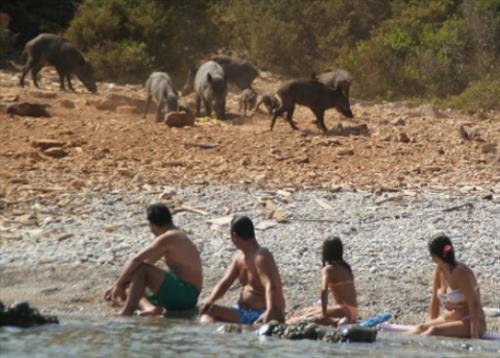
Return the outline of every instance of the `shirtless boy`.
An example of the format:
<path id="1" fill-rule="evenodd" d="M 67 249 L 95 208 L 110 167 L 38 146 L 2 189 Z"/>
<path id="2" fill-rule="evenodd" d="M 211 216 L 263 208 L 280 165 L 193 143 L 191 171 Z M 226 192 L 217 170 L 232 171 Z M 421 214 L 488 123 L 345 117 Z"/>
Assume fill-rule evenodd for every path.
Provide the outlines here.
<path id="1" fill-rule="evenodd" d="M 247 217 L 236 217 L 231 224 L 231 240 L 239 251 L 222 279 L 216 286 L 208 298 L 200 307 L 201 322 L 208 322 L 221 321 L 245 324 L 264 323 L 274 320 L 284 322 L 285 299 L 283 295 L 281 281 L 277 266 L 272 255 L 269 250 L 259 245 L 255 238 L 253 222 Z M 237 305 L 231 308 L 213 304 L 226 293 L 237 278 L 240 282 L 242 287 Z"/>
<path id="2" fill-rule="evenodd" d="M 132 258 L 125 267 L 115 283 L 105 294 L 105 300 L 117 303 L 118 298 L 125 301 L 125 305 L 119 314 L 125 316 L 132 315 L 136 309 L 140 315 L 154 315 L 163 313 L 163 309 L 172 310 L 183 310 L 192 309 L 196 307 L 199 294 L 202 287 L 202 272 L 200 255 L 197 249 L 185 233 L 178 229 L 173 223 L 169 209 L 164 204 L 153 204 L 147 208 L 147 217 L 151 231 L 157 237 L 151 244 Z M 162 257 L 170 270 L 164 270 L 154 265 Z"/>

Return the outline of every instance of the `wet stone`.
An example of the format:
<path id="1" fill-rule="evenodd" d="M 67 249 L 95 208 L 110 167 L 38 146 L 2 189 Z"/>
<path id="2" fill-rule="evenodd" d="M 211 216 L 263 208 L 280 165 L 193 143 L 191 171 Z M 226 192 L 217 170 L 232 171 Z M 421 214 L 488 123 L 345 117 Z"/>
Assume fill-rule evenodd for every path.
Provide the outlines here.
<path id="1" fill-rule="evenodd" d="M 46 316 L 39 313 L 37 309 L 31 307 L 29 303 L 25 301 L 16 303 L 9 307 L 9 309 L 5 310 L 5 305 L 0 301 L 0 326 L 8 326 L 29 327 L 34 325 L 38 325 L 52 323 L 58 323 L 57 317 L 53 316 Z"/>
<path id="2" fill-rule="evenodd" d="M 276 321 L 272 321 L 260 327 L 256 332 L 258 335 L 273 336 L 286 339 L 295 340 L 300 340 L 304 339 L 313 340 L 321 340 L 327 342 L 374 342 L 376 338 L 377 332 L 375 329 L 355 326 L 350 326 L 338 328 L 323 326 L 309 322 L 303 322 L 295 324 L 283 324 Z"/>

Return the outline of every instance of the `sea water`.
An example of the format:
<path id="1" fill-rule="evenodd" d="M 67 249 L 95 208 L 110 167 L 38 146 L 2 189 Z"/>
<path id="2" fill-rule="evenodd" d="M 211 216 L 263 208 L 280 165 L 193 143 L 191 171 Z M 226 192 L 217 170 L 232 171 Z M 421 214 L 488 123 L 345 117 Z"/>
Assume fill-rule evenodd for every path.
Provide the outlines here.
<path id="1" fill-rule="evenodd" d="M 250 329 L 241 333 L 221 333 L 217 330 L 222 324 L 201 325 L 191 321 L 156 318 L 123 318 L 77 317 L 61 317 L 60 323 L 25 329 L 10 327 L 0 327 L 0 357 L 160 357 L 178 356 L 185 357 L 324 357 L 330 356 L 369 357 L 404 356 L 405 358 L 438 356 L 443 357 L 500 357 L 500 341 L 493 341 L 429 338 L 386 333 L 379 333 L 376 343 L 331 343 L 304 340 L 296 341 L 257 336 Z"/>

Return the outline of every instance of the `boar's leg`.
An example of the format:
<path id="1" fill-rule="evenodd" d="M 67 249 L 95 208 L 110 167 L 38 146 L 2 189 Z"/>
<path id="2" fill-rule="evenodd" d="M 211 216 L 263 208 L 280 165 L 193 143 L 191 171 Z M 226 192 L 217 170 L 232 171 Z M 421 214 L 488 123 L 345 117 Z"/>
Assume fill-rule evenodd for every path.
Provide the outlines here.
<path id="1" fill-rule="evenodd" d="M 156 117 L 156 121 L 159 122 L 161 121 L 162 107 L 163 109 L 165 99 L 163 94 L 161 94 L 158 100 L 157 106 Z"/>
<path id="2" fill-rule="evenodd" d="M 273 115 L 271 122 L 271 128 L 270 128 L 272 131 L 275 124 L 276 120 L 278 116 L 282 116 L 288 110 L 283 106 L 282 106 L 276 110 Z"/>
<path id="3" fill-rule="evenodd" d="M 76 92 L 73 87 L 72 85 L 71 78 L 71 74 L 67 73 L 69 74 L 66 74 L 66 78 L 69 89 L 73 92 Z"/>
<path id="4" fill-rule="evenodd" d="M 21 74 L 20 83 L 21 86 L 24 87 L 24 80 L 27 73 L 33 68 L 34 64 L 34 62 L 32 58 L 30 57 L 24 67 Z"/>
<path id="5" fill-rule="evenodd" d="M 37 64 L 38 65 L 34 65 L 31 71 L 32 77 L 34 83 L 37 88 L 40 88 L 37 81 L 37 76 L 40 71 L 43 67 L 43 65 Z"/>
<path id="6" fill-rule="evenodd" d="M 203 103 L 205 108 L 206 114 L 207 117 L 211 117 L 212 109 L 212 107 L 211 102 L 204 98 L 203 99 Z"/>
<path id="7" fill-rule="evenodd" d="M 200 113 L 201 99 L 199 95 L 197 95 L 195 96 L 196 108 L 196 117 L 200 117 Z"/>
<path id="8" fill-rule="evenodd" d="M 145 106 L 143 116 L 143 118 L 145 118 L 150 106 L 152 97 L 150 93 L 148 93 Z"/>
<path id="9" fill-rule="evenodd" d="M 60 90 L 66 90 L 65 87 L 64 81 L 65 79 L 65 74 L 63 70 L 61 68 L 57 67 L 56 66 L 56 70 L 59 76 L 60 82 Z"/>
<path id="10" fill-rule="evenodd" d="M 324 132 L 327 132 L 327 129 L 324 122 L 324 110 L 322 109 L 315 109 L 317 110 L 312 110 L 316 117 L 316 123 L 319 128 Z"/>
<path id="11" fill-rule="evenodd" d="M 290 125 L 294 130 L 298 130 L 298 128 L 295 124 L 292 119 L 293 117 L 295 106 L 296 105 L 292 104 L 289 109 L 287 115 L 286 119 Z"/>

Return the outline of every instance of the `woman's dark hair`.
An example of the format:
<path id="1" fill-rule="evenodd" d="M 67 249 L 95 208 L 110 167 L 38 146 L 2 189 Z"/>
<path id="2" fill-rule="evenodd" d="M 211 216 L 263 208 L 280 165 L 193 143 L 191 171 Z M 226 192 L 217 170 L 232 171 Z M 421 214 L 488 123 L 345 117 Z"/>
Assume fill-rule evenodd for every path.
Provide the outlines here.
<path id="1" fill-rule="evenodd" d="M 352 273 L 351 267 L 348 263 L 344 261 L 343 256 L 343 245 L 339 237 L 329 237 L 324 240 L 322 248 L 322 263 L 324 267 L 327 264 L 333 264 L 335 263 L 343 265 L 345 267 Z"/>
<path id="2" fill-rule="evenodd" d="M 255 238 L 254 226 L 250 218 L 243 216 L 237 216 L 232 219 L 231 224 L 231 232 L 235 233 L 242 239 L 246 240 Z"/>
<path id="3" fill-rule="evenodd" d="M 164 204 L 160 203 L 150 205 L 147 209 L 147 218 L 150 223 L 160 226 L 165 226 L 170 225 L 173 223 L 170 211 Z"/>
<path id="4" fill-rule="evenodd" d="M 430 239 L 428 246 L 430 254 L 439 258 L 445 262 L 449 264 L 452 269 L 456 266 L 456 262 L 454 253 L 454 249 L 451 241 L 446 235 L 442 234 L 438 234 Z"/>

